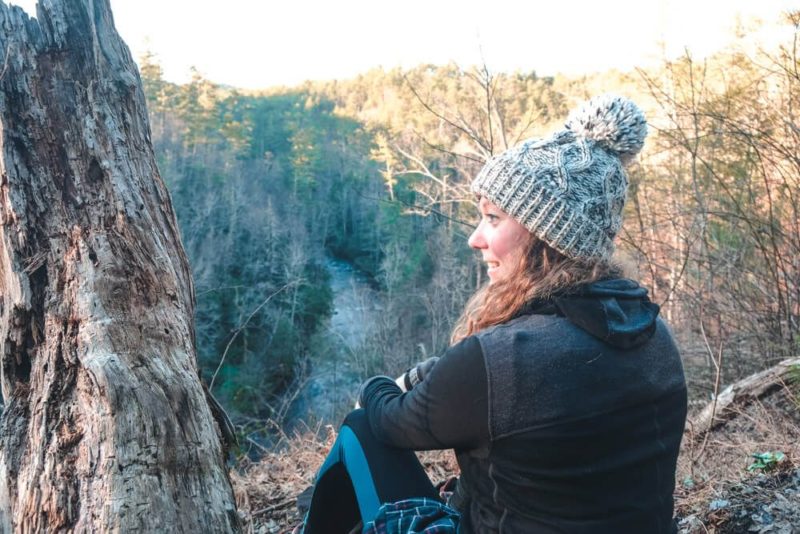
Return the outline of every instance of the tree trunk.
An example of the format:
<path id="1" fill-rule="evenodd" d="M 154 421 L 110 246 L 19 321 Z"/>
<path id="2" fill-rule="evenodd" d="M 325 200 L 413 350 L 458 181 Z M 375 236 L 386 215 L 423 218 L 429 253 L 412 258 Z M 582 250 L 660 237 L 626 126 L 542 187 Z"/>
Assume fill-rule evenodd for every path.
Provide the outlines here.
<path id="1" fill-rule="evenodd" d="M 195 362 L 192 282 L 170 199 L 156 167 L 140 78 L 128 49 L 115 31 L 109 0 L 39 0 L 37 20 L 0 1 L 0 377 L 5 408 L 0 421 L 0 531 L 159 532 L 216 532 L 240 529 L 217 428 L 203 394 Z"/>

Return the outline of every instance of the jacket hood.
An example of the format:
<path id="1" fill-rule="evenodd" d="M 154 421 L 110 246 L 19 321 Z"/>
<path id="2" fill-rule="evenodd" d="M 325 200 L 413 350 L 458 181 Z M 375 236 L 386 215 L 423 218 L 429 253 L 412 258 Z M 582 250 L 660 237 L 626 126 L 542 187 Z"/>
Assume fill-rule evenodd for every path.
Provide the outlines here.
<path id="1" fill-rule="evenodd" d="M 648 341 L 655 334 L 656 322 L 660 307 L 649 300 L 646 289 L 633 280 L 625 279 L 611 279 L 580 286 L 576 291 L 552 297 L 553 303 L 558 313 L 592 335 L 615 347 L 626 349 L 637 347 Z"/>

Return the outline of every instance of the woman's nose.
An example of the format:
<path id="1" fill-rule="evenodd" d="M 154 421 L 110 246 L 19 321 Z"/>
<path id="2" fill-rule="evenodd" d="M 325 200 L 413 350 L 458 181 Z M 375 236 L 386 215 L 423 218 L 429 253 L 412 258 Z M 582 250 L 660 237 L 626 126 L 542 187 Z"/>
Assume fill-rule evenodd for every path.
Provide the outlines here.
<path id="1" fill-rule="evenodd" d="M 471 248 L 478 249 L 486 248 L 486 243 L 482 233 L 481 225 L 479 225 L 473 232 L 468 239 L 468 244 Z"/>

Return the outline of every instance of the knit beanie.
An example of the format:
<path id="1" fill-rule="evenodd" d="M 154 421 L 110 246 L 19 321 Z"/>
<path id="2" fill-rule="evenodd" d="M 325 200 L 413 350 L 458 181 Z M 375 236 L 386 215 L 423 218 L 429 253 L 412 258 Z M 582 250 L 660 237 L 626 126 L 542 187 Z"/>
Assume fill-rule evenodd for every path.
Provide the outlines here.
<path id="1" fill-rule="evenodd" d="M 524 226 L 538 238 L 568 257 L 592 261 L 609 259 L 614 251 L 614 239 L 620 229 L 628 182 L 624 167 L 642 148 L 647 131 L 645 116 L 631 100 L 613 95 L 603 95 L 590 100 L 570 113 L 564 129 L 545 139 L 530 139 L 490 159 L 472 182 L 471 189 L 475 193 L 486 198 Z"/>

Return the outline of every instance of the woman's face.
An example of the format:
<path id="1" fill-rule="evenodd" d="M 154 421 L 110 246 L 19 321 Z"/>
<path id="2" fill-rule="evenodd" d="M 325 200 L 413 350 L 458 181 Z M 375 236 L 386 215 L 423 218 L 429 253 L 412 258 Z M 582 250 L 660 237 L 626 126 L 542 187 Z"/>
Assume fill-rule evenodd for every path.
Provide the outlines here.
<path id="1" fill-rule="evenodd" d="M 487 266 L 487 272 L 491 283 L 495 283 L 512 275 L 519 266 L 525 245 L 529 236 L 528 230 L 515 220 L 482 196 L 479 203 L 479 209 L 481 216 L 481 222 L 468 239 L 469 246 L 480 251 Z"/>

